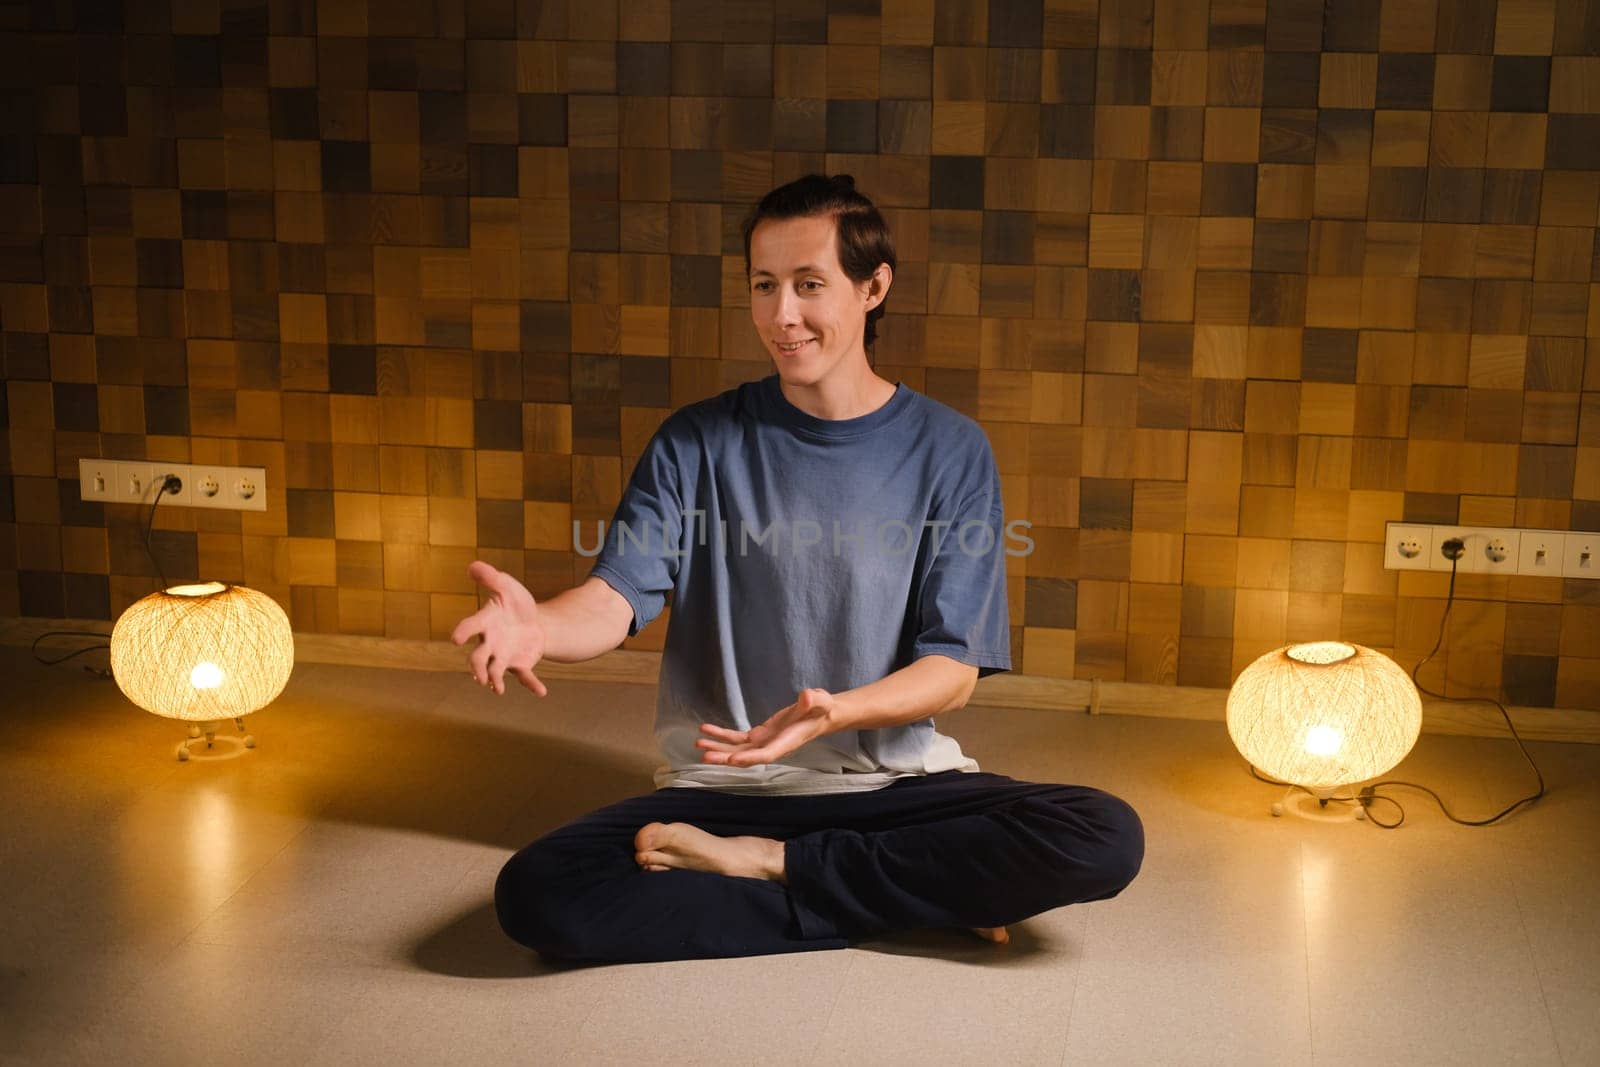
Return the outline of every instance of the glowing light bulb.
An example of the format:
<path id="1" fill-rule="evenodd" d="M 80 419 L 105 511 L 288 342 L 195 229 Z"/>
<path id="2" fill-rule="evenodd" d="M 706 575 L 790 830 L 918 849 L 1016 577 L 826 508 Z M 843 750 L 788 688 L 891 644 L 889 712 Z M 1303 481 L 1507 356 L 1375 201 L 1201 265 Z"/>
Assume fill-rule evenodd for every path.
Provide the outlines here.
<path id="1" fill-rule="evenodd" d="M 1311 728 L 1306 737 L 1305 748 L 1308 753 L 1318 756 L 1327 757 L 1335 755 L 1342 746 L 1343 736 L 1340 731 L 1332 727 L 1319 725 Z"/>
<path id="2" fill-rule="evenodd" d="M 194 667 L 190 676 L 192 685 L 198 689 L 213 689 L 219 687 L 224 679 L 224 674 L 220 667 L 210 661 L 203 661 Z"/>

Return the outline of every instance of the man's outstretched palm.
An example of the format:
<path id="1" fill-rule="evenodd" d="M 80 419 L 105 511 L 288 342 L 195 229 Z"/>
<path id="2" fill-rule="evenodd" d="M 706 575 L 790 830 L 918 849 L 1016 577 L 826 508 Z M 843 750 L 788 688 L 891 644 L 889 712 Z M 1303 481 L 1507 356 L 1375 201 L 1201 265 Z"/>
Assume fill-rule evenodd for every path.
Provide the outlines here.
<path id="1" fill-rule="evenodd" d="M 518 580 L 483 561 L 475 561 L 469 567 L 469 575 L 489 592 L 489 599 L 476 613 L 460 621 L 452 633 L 452 641 L 460 646 L 475 635 L 482 639 L 469 658 L 471 672 L 478 683 L 490 685 L 498 695 L 504 693 L 504 675 L 511 672 L 526 687 L 541 697 L 547 695 L 547 688 L 532 671 L 544 652 L 545 635 L 533 596 Z"/>
<path id="2" fill-rule="evenodd" d="M 824 689 L 810 688 L 799 692 L 796 702 L 776 712 L 764 722 L 747 731 L 738 731 L 703 722 L 700 728 L 705 735 L 695 742 L 702 751 L 702 762 L 741 767 L 757 766 L 773 762 L 816 738 L 833 731 L 829 719 L 836 707 L 835 695 Z"/>

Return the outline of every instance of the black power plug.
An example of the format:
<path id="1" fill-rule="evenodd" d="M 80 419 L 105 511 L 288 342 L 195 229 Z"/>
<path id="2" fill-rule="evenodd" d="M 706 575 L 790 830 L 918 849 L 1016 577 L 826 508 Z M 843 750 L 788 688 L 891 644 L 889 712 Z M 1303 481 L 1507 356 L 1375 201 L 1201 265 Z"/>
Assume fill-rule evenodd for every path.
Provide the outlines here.
<path id="1" fill-rule="evenodd" d="M 1463 557 L 1465 550 L 1464 541 L 1458 537 L 1451 537 L 1441 543 L 1441 551 L 1444 557 L 1453 561 Z"/>

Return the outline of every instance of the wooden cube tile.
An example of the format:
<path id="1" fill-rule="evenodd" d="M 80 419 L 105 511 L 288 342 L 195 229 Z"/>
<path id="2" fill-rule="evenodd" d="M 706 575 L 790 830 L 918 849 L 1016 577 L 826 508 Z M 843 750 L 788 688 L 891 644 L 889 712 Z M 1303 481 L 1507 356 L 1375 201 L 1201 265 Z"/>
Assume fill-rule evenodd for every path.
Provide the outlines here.
<path id="1" fill-rule="evenodd" d="M 1149 107 L 1141 105 L 1107 105 L 1095 106 L 1094 139 L 1095 159 L 1144 160 L 1149 156 Z"/>
<path id="2" fill-rule="evenodd" d="M 1085 579 L 1078 582 L 1077 605 L 1077 627 L 1081 634 L 1086 631 L 1103 635 L 1124 632 L 1127 624 L 1129 603 L 1128 581 L 1124 580 Z"/>
<path id="3" fill-rule="evenodd" d="M 1146 210 L 1146 191 L 1148 187 L 1148 163 L 1142 159 L 1111 159 L 1096 159 L 1092 164 L 1092 187 L 1090 197 L 1090 207 L 1094 212 L 1112 214 L 1136 214 Z"/>
<path id="4" fill-rule="evenodd" d="M 1293 487 L 1247 484 L 1241 489 L 1239 531 L 1241 535 L 1257 537 L 1288 537 L 1294 532 L 1296 513 L 1296 494 Z"/>
<path id="5" fill-rule="evenodd" d="M 1023 656 L 1029 672 L 1037 672 L 1040 676 L 1070 678 L 1074 676 L 1075 630 L 1067 629 L 1028 626 L 1022 629 Z"/>
<path id="6" fill-rule="evenodd" d="M 1234 611 L 1234 633 L 1236 638 L 1245 638 L 1265 642 L 1269 647 L 1283 644 L 1287 639 L 1288 611 L 1288 593 L 1284 591 L 1240 588 L 1236 593 Z"/>
<path id="7" fill-rule="evenodd" d="M 1547 116 L 1540 114 L 1531 115 L 1491 113 L 1489 117 L 1486 158 L 1502 167 L 1536 171 L 1542 167 L 1545 159 L 1547 139 Z M 1535 189 L 1534 198 L 1538 195 Z"/>
<path id="8" fill-rule="evenodd" d="M 1313 537 L 1317 539 L 1331 539 L 1343 536 L 1349 521 L 1350 493 L 1337 484 L 1343 480 L 1347 483 L 1347 478 L 1332 477 L 1325 480 L 1335 488 L 1311 488 L 1299 485 L 1294 492 L 1294 512 L 1293 529 L 1295 537 Z"/>
<path id="9" fill-rule="evenodd" d="M 1152 53 L 1151 60 L 1149 102 L 1158 107 L 1203 107 L 1207 102 L 1208 70 L 1208 54 L 1202 51 L 1188 50 L 1157 50 Z"/>
<path id="10" fill-rule="evenodd" d="M 1095 99 L 1101 103 L 1138 105 L 1150 103 L 1151 69 L 1151 54 L 1148 50 L 1124 49 L 1103 45 L 1096 53 L 1096 80 Z"/>
<path id="11" fill-rule="evenodd" d="M 933 19 L 933 39 L 936 44 L 948 44 L 954 42 L 983 42 L 987 39 L 988 23 L 986 4 L 971 2 L 957 2 L 936 7 Z"/>
<path id="12" fill-rule="evenodd" d="M 1185 535 L 1184 556 L 1184 581 L 1186 585 L 1198 585 L 1213 588 L 1231 589 L 1237 580 L 1238 554 L 1238 542 L 1237 537 L 1190 532 Z"/>
<path id="13" fill-rule="evenodd" d="M 1522 409 L 1523 419 L 1520 439 L 1525 442 L 1552 444 L 1576 444 L 1579 424 L 1580 398 L 1576 393 L 1529 392 L 1523 395 Z"/>
<path id="14" fill-rule="evenodd" d="M 1376 103 L 1378 57 L 1376 53 L 1358 52 L 1326 52 L 1322 54 L 1318 106 L 1324 108 L 1341 108 L 1372 109 Z"/>
<path id="15" fill-rule="evenodd" d="M 1291 591 L 1288 596 L 1288 606 L 1286 624 L 1286 640 L 1290 642 L 1326 640 L 1339 634 L 1342 617 L 1343 597 L 1340 593 Z"/>
<path id="16" fill-rule="evenodd" d="M 1263 102 L 1265 74 L 1265 58 L 1263 53 L 1247 50 L 1219 50 L 1208 52 L 1204 57 L 1208 70 L 1204 82 L 1206 103 L 1214 108 L 1259 107 Z"/>
<path id="17" fill-rule="evenodd" d="M 1554 4 L 1538 2 L 1515 2 L 1502 5 L 1496 11 L 1493 49 L 1496 55 L 1515 55 L 1548 56 L 1551 50 L 1557 15 Z"/>
<path id="18" fill-rule="evenodd" d="M 1380 110 L 1373 113 L 1371 163 L 1375 168 L 1416 167 L 1426 165 L 1429 157 L 1429 147 L 1432 142 L 1432 113 L 1427 111 L 1402 111 Z"/>

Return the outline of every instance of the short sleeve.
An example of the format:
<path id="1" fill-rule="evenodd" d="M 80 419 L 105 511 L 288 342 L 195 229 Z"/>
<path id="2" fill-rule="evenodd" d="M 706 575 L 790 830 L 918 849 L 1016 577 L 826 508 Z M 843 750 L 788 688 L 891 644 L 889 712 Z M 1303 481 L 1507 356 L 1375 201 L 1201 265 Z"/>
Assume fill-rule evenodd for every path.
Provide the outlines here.
<path id="1" fill-rule="evenodd" d="M 912 659 L 936 653 L 979 668 L 979 678 L 1011 670 L 1010 635 L 1006 585 L 1006 533 L 998 472 L 991 453 L 987 454 L 984 483 L 967 494 L 948 515 L 933 515 L 934 523 L 948 523 L 937 543 L 918 599 L 917 632 L 912 648 Z"/>
<path id="2" fill-rule="evenodd" d="M 652 438 L 637 463 L 604 537 L 589 576 L 601 578 L 627 600 L 635 613 L 628 634 L 632 637 L 645 628 L 664 608 L 667 592 L 674 587 L 680 561 L 681 531 L 685 516 L 680 490 L 682 479 L 668 425 L 664 424 Z"/>

